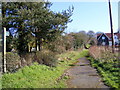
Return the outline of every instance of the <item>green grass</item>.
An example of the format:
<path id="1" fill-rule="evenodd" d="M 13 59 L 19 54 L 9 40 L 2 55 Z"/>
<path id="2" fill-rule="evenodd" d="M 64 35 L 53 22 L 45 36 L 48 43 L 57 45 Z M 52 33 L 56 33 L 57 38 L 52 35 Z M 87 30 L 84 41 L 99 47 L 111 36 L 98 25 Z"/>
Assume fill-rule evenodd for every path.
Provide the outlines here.
<path id="1" fill-rule="evenodd" d="M 106 85 L 110 86 L 112 88 L 120 88 L 119 75 L 120 77 L 119 73 L 120 69 L 118 64 L 118 60 L 115 60 L 114 62 L 110 60 L 106 62 L 102 62 L 99 60 L 95 60 L 94 58 L 90 57 L 87 58 L 91 61 L 91 65 L 97 69 L 99 73 L 102 77 L 102 79 Z"/>
<path id="2" fill-rule="evenodd" d="M 78 61 L 77 60 L 77 59 L 82 57 L 86 56 L 88 52 L 87 50 L 83 50 L 82 52 L 78 51 L 72 51 L 61 54 L 56 57 L 60 57 L 58 59 L 58 63 L 57 67 L 51 67 L 44 65 L 40 65 L 36 63 L 32 64 L 34 65 L 29 66 L 25 66 L 25 67 L 20 69 L 15 73 L 7 73 L 2 76 L 2 87 L 5 88 L 67 88 L 66 81 L 69 77 L 68 76 L 64 76 L 64 77 L 58 80 L 59 77 L 63 74 L 65 70 L 71 67 L 70 64 L 72 64 Z"/>
<path id="3" fill-rule="evenodd" d="M 88 44 L 86 46 L 87 48 L 91 48 L 89 47 L 92 45 Z"/>

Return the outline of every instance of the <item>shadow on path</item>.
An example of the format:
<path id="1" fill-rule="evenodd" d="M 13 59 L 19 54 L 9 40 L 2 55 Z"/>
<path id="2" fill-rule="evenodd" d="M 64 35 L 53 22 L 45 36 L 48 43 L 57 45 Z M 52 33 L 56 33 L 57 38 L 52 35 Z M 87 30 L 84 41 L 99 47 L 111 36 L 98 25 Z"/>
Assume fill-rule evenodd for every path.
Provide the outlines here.
<path id="1" fill-rule="evenodd" d="M 102 82 L 100 77 L 97 73 L 96 69 L 94 69 L 94 68 L 90 66 L 90 64 L 89 59 L 88 61 L 85 57 L 83 58 L 78 59 L 78 63 L 74 64 L 76 65 L 74 66 L 65 72 L 70 76 L 70 78 L 67 82 L 69 88 L 110 88 L 107 86 L 105 86 L 103 82 Z"/>

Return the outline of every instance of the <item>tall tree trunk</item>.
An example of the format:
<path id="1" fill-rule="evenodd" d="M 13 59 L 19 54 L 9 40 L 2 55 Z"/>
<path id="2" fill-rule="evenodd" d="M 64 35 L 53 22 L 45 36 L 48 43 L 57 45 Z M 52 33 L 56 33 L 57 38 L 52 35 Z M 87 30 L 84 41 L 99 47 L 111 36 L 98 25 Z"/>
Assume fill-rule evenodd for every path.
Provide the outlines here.
<path id="1" fill-rule="evenodd" d="M 42 41 L 43 40 L 39 39 L 38 44 L 38 51 L 41 51 L 41 47 Z"/>
<path id="2" fill-rule="evenodd" d="M 39 41 L 38 46 L 38 51 L 42 50 L 41 49 L 41 46 Z"/>
<path id="3" fill-rule="evenodd" d="M 35 46 L 37 52 L 38 50 L 38 39 L 35 40 Z"/>

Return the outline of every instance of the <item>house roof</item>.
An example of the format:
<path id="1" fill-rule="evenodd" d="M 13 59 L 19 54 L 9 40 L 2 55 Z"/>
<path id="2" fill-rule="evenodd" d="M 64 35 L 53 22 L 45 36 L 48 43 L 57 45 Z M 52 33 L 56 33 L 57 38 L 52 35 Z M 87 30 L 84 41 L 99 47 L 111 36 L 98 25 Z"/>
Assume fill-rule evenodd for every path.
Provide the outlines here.
<path id="1" fill-rule="evenodd" d="M 97 34 L 97 38 L 100 38 L 98 37 L 102 36 L 102 34 L 104 34 L 109 38 L 111 39 L 111 33 L 101 33 L 101 34 Z M 113 34 L 118 36 L 118 39 L 120 39 L 120 33 L 115 33 Z"/>
<path id="2" fill-rule="evenodd" d="M 120 39 L 120 33 L 115 33 L 113 34 L 118 36 L 118 39 Z"/>
<path id="3" fill-rule="evenodd" d="M 110 38 L 111 38 L 111 33 L 104 33 Z"/>
<path id="4" fill-rule="evenodd" d="M 99 39 L 100 39 L 102 35 L 104 35 L 110 40 L 112 39 L 106 35 L 108 34 L 103 33 L 101 34 L 96 38 Z"/>

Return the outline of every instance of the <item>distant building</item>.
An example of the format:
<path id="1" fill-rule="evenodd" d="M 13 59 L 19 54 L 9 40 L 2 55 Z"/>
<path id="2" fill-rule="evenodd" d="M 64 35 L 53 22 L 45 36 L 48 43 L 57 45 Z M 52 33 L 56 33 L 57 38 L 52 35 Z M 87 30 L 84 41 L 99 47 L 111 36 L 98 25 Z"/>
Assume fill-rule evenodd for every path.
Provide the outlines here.
<path id="1" fill-rule="evenodd" d="M 97 45 L 110 46 L 112 46 L 112 42 L 111 33 L 103 33 L 101 34 L 97 34 Z M 114 44 L 116 45 L 120 45 L 120 33 L 114 33 Z"/>

